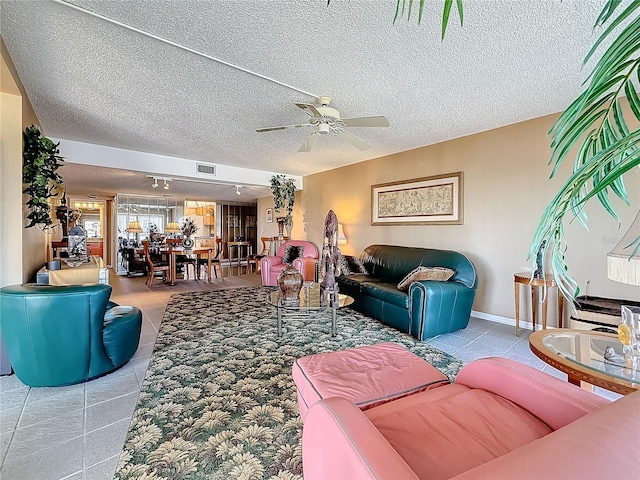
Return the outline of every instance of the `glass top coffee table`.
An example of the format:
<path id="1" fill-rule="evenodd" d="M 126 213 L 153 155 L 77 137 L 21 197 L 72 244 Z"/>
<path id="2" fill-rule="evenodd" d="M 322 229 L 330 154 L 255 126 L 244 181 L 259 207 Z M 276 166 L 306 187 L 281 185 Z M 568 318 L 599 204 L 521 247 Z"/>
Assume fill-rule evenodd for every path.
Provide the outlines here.
<path id="1" fill-rule="evenodd" d="M 538 331 L 531 334 L 529 339 L 532 352 L 541 359 L 559 370 L 566 373 L 570 382 L 577 385 L 582 381 L 625 395 L 640 389 L 640 372 L 637 361 L 635 367 L 631 364 L 619 365 L 604 360 L 604 352 L 607 347 L 612 347 L 616 354 L 622 355 L 622 345 L 618 339 L 617 335 L 593 331 L 560 329 Z"/>
<path id="2" fill-rule="evenodd" d="M 335 336 L 336 332 L 337 318 L 337 310 L 353 303 L 354 299 L 348 295 L 340 294 L 328 294 L 322 295 L 319 283 L 306 282 L 300 292 L 300 302 L 296 305 L 285 305 L 281 300 L 280 291 L 276 290 L 270 293 L 269 298 L 269 303 L 277 309 L 277 323 L 278 337 L 282 336 L 282 326 L 283 318 L 316 318 L 324 312 L 331 312 L 331 337 Z"/>

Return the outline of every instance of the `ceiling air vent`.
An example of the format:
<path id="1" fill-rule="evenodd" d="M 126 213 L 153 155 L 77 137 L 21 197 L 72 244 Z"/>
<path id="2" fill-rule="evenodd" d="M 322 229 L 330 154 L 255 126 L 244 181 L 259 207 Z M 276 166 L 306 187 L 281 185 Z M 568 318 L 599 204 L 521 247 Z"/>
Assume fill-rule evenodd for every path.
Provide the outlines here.
<path id="1" fill-rule="evenodd" d="M 202 164 L 198 163 L 197 166 L 197 173 L 200 174 L 211 176 L 215 176 L 216 174 L 216 167 L 215 165 L 207 164 Z"/>

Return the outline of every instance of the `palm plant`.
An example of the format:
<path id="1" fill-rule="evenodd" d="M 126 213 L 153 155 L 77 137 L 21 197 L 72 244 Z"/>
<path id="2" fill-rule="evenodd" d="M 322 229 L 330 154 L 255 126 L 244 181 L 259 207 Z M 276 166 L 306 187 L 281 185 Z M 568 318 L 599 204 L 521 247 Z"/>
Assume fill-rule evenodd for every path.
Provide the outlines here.
<path id="1" fill-rule="evenodd" d="M 571 300 L 580 293 L 577 283 L 569 273 L 564 256 L 567 246 L 564 231 L 565 218 L 569 215 L 587 227 L 587 217 L 584 210 L 585 203 L 595 197 L 612 217 L 619 219 L 608 195 L 613 194 L 629 205 L 629 200 L 622 176 L 640 164 L 640 129 L 636 128 L 640 121 L 640 100 L 635 86 L 640 80 L 640 0 L 634 0 L 615 17 L 613 16 L 620 6 L 622 0 L 608 0 L 595 22 L 595 28 L 609 24 L 585 57 L 584 63 L 591 59 L 598 47 L 605 42 L 610 44 L 586 80 L 587 88 L 566 110 L 558 119 L 550 131 L 552 154 L 549 164 L 553 164 L 552 178 L 560 166 L 574 151 L 573 172 L 547 207 L 539 221 L 529 253 L 529 259 L 541 253 L 543 272 L 548 250 L 551 258 L 551 272 L 563 295 Z M 401 15 L 410 19 L 414 0 L 397 0 L 394 21 Z M 454 0 L 444 0 L 442 23 L 442 38 L 444 38 Z M 640 236 L 629 245 L 629 256 L 636 254 L 640 249 Z M 455 0 L 461 24 L 463 20 L 463 1 Z M 421 0 L 418 7 L 418 22 L 422 19 L 425 2 Z M 625 96 L 629 105 L 628 111 L 621 107 L 621 96 Z M 635 130 L 628 126 L 635 125 Z"/>

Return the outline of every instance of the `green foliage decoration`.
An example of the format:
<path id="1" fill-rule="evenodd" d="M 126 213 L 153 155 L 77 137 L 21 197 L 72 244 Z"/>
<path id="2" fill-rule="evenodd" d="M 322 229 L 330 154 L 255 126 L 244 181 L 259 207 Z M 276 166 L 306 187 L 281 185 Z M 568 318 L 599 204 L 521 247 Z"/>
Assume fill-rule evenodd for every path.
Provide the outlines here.
<path id="1" fill-rule="evenodd" d="M 553 165 L 551 177 L 555 175 L 562 163 L 577 151 L 573 161 L 573 172 L 547 207 L 539 221 L 529 252 L 529 259 L 540 254 L 543 272 L 547 271 L 545 267 L 548 251 L 551 258 L 551 272 L 562 294 L 571 302 L 580 292 L 577 283 L 569 273 L 565 258 L 567 246 L 564 230 L 565 221 L 575 219 L 586 228 L 588 220 L 584 210 L 585 203 L 595 197 L 613 218 L 620 220 L 609 197 L 613 194 L 629 206 L 629 200 L 622 175 L 637 169 L 640 164 L 640 98 L 637 90 L 640 80 L 640 0 L 632 0 L 621 9 L 622 0 L 606 0 L 603 9 L 595 21 L 594 28 L 606 27 L 585 57 L 584 64 L 588 62 L 603 43 L 610 43 L 585 81 L 586 89 L 560 116 L 550 131 L 552 154 L 548 164 Z M 396 9 L 393 21 L 405 16 L 409 21 L 414 7 L 418 7 L 418 24 L 422 20 L 426 0 L 396 0 Z M 443 41 L 453 5 L 453 0 L 444 0 L 441 31 Z M 627 247 L 630 256 L 640 253 L 640 236 Z M 463 0 L 456 0 L 455 5 L 463 25 Z M 628 110 L 622 108 L 621 100 L 625 96 L 629 106 Z M 536 266 L 532 263 L 532 276 Z"/>
<path id="2" fill-rule="evenodd" d="M 291 178 L 287 178 L 283 175 L 274 175 L 271 179 L 271 186 L 274 199 L 274 209 L 277 214 L 284 208 L 286 212 L 285 219 L 285 225 L 290 228 L 292 224 L 292 213 L 295 200 L 295 181 Z"/>
<path id="3" fill-rule="evenodd" d="M 555 175 L 559 167 L 572 151 L 577 151 L 573 161 L 573 172 L 547 207 L 539 221 L 529 255 L 533 256 L 538 249 L 542 248 L 545 260 L 547 250 L 551 248 L 551 271 L 564 296 L 571 300 L 581 292 L 577 283 L 569 273 L 564 254 L 567 247 L 564 231 L 565 216 L 569 215 L 586 228 L 588 219 L 584 209 L 585 203 L 595 197 L 612 217 L 620 221 L 609 196 L 614 195 L 630 206 L 623 175 L 640 166 L 640 130 L 637 126 L 640 121 L 640 100 L 636 89 L 640 78 L 640 0 L 631 2 L 609 25 L 599 37 L 585 58 L 585 64 L 605 40 L 611 42 L 586 80 L 587 88 L 561 115 L 550 131 L 552 154 L 549 163 L 554 165 L 551 176 Z M 608 0 L 595 23 L 596 27 L 602 26 L 609 21 L 620 4 L 620 0 Z M 640 239 L 636 239 L 629 247 L 629 257 L 640 249 Z M 621 106 L 623 94 L 630 107 L 626 112 Z M 621 27 L 616 35 L 612 34 L 617 27 Z"/>
<path id="4" fill-rule="evenodd" d="M 58 144 L 43 136 L 36 126 L 32 125 L 23 131 L 23 182 L 26 186 L 23 192 L 30 196 L 26 204 L 30 212 L 26 217 L 30 222 L 25 228 L 38 226 L 44 231 L 52 230 L 53 221 L 50 214 L 51 207 L 47 199 L 57 196 L 58 191 L 64 183 L 57 171 L 64 161 L 59 154 Z"/>

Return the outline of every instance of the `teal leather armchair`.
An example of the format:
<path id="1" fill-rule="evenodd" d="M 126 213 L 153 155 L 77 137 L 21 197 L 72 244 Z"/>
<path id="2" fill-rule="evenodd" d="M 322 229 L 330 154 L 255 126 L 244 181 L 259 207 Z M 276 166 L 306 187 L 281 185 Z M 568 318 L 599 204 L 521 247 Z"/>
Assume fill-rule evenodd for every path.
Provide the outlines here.
<path id="1" fill-rule="evenodd" d="M 134 354 L 137 349 L 141 332 L 142 316 L 140 310 L 134 307 L 128 307 L 125 312 L 116 312 L 116 304 L 109 301 L 111 286 L 99 284 L 66 286 L 55 286 L 28 284 L 7 286 L 0 289 L 0 333 L 17 377 L 25 384 L 34 387 L 70 385 L 90 380 L 111 372 L 125 364 Z"/>

